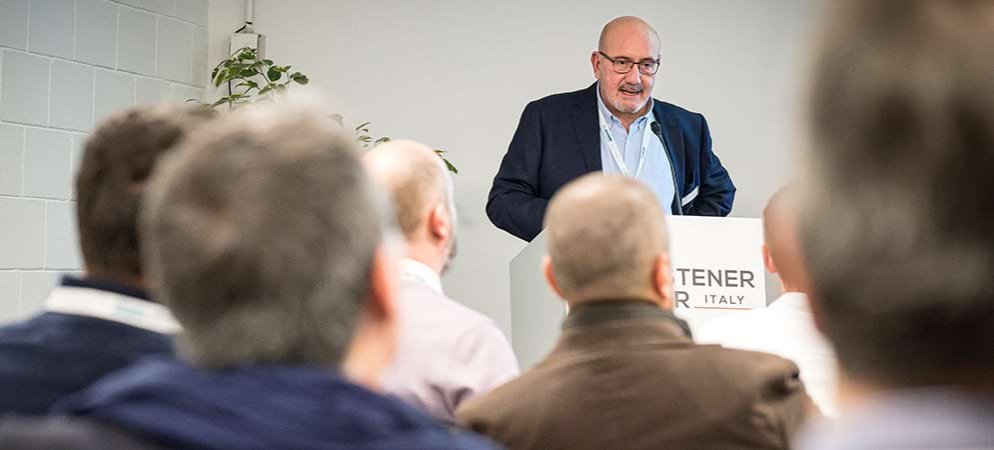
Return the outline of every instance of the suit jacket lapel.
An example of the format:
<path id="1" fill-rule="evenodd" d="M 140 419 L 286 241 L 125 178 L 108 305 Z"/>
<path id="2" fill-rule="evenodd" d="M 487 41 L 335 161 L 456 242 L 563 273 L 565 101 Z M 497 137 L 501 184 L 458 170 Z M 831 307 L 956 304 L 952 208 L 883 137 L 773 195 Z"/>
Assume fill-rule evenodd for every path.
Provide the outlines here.
<path id="1" fill-rule="evenodd" d="M 572 113 L 572 119 L 579 145 L 579 151 L 589 172 L 602 171 L 602 166 L 600 150 L 599 126 L 597 116 L 596 83 L 579 94 Z"/>

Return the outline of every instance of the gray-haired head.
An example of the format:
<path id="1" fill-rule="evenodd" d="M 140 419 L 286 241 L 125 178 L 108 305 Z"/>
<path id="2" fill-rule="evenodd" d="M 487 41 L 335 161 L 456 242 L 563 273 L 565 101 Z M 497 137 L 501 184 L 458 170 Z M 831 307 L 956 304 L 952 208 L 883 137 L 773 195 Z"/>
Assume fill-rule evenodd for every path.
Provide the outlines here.
<path id="1" fill-rule="evenodd" d="M 879 385 L 920 385 L 990 380 L 994 373 L 994 222 L 994 64 L 994 3 L 987 1 L 849 0 L 836 2 L 815 70 L 810 112 L 812 180 L 808 189 L 804 220 L 805 248 L 813 283 L 814 297 L 823 327 L 837 348 L 840 364 L 850 378 Z"/>
<path id="2" fill-rule="evenodd" d="M 370 276 L 376 250 L 384 237 L 384 213 L 379 207 L 353 144 L 337 130 L 329 119 L 295 106 L 269 106 L 231 115 L 192 137 L 161 166 L 150 187 L 141 230 L 150 277 L 162 302 L 170 308 L 185 330 L 180 342 L 183 355 L 201 366 L 220 367 L 259 363 L 298 363 L 336 365 L 342 362 L 370 289 Z"/>
<path id="3" fill-rule="evenodd" d="M 545 216 L 548 251 L 556 287 L 564 298 L 574 304 L 588 301 L 633 299 L 654 300 L 661 296 L 664 302 L 670 300 L 669 286 L 668 234 L 662 209 L 654 194 L 643 184 L 624 176 L 595 173 L 586 175 L 569 183 L 556 193 L 550 202 Z M 657 280 L 660 270 L 666 273 L 666 280 Z M 660 267 L 660 257 L 664 258 L 665 267 Z"/>

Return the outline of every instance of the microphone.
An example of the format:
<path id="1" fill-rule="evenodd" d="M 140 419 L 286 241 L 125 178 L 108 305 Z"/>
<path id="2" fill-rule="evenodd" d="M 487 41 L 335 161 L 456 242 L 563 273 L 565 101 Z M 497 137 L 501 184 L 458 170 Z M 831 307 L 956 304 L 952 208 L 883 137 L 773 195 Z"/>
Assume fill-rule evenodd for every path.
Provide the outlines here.
<path id="1" fill-rule="evenodd" d="M 668 151 L 666 151 L 666 145 L 662 133 L 661 127 L 658 121 L 653 121 L 650 126 L 652 132 L 660 141 L 663 145 L 664 151 L 667 157 L 671 174 L 671 178 L 673 182 L 674 192 L 674 212 L 679 215 L 685 214 L 683 207 L 680 203 L 680 191 L 677 185 L 676 176 L 673 166 L 673 161 L 670 156 Z"/>
<path id="2" fill-rule="evenodd" d="M 663 139 L 661 127 L 658 121 L 653 121 L 650 127 L 653 134 L 663 143 Z"/>

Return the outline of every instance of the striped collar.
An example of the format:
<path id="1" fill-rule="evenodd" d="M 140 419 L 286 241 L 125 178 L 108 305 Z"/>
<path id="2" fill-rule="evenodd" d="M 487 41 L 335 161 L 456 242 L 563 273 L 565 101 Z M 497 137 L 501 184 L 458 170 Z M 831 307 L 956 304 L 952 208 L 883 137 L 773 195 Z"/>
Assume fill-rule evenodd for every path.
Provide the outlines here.
<path id="1" fill-rule="evenodd" d="M 183 330 L 166 307 L 138 296 L 125 294 L 116 289 L 97 287 L 98 283 L 66 277 L 61 285 L 53 289 L 42 308 L 47 312 L 89 317 L 115 322 L 163 334 L 177 334 Z M 140 292 L 132 290 L 136 295 Z"/>

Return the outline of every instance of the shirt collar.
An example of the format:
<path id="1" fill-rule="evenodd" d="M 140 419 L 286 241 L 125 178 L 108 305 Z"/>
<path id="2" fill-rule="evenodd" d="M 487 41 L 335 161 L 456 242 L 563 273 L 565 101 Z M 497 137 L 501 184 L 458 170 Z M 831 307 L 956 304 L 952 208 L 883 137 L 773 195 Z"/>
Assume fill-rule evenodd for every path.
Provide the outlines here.
<path id="1" fill-rule="evenodd" d="M 662 309 L 658 304 L 647 300 L 632 299 L 616 300 L 606 299 L 602 301 L 589 301 L 570 309 L 562 325 L 562 330 L 595 326 L 603 323 L 636 319 L 646 319 L 673 322 L 688 338 L 692 336 L 689 325 L 670 311 Z"/>
<path id="2" fill-rule="evenodd" d="M 44 305 L 45 312 L 90 317 L 115 322 L 162 334 L 176 334 L 182 331 L 181 327 L 166 307 L 139 297 L 125 294 L 114 289 L 107 289 L 110 284 L 66 277 L 61 285 L 52 290 Z"/>
<path id="3" fill-rule="evenodd" d="M 401 278 L 410 281 L 420 283 L 429 287 L 440 293 L 444 293 L 439 275 L 435 271 L 425 264 L 419 261 L 409 258 L 403 258 L 401 262 Z"/>
<path id="4" fill-rule="evenodd" d="M 602 98 L 599 86 L 599 82 L 597 82 L 595 91 L 596 91 L 597 104 L 600 111 L 608 122 L 615 125 L 621 126 L 621 122 L 606 106 Z M 648 103 L 649 107 L 647 111 L 644 115 L 633 122 L 633 125 L 638 125 L 644 119 L 648 118 L 649 122 L 647 123 L 651 123 L 655 121 L 655 117 L 653 113 L 654 109 L 654 99 L 650 96 Z"/>
<path id="5" fill-rule="evenodd" d="M 784 309 L 793 311 L 806 312 L 810 313 L 810 307 L 808 297 L 806 294 L 799 292 L 785 292 L 767 307 L 783 308 Z"/>
<path id="6" fill-rule="evenodd" d="M 111 281 L 91 278 L 79 278 L 68 275 L 64 275 L 60 284 L 62 286 L 86 288 L 96 289 L 110 292 L 147 301 L 153 301 L 146 290 L 132 287 Z"/>

